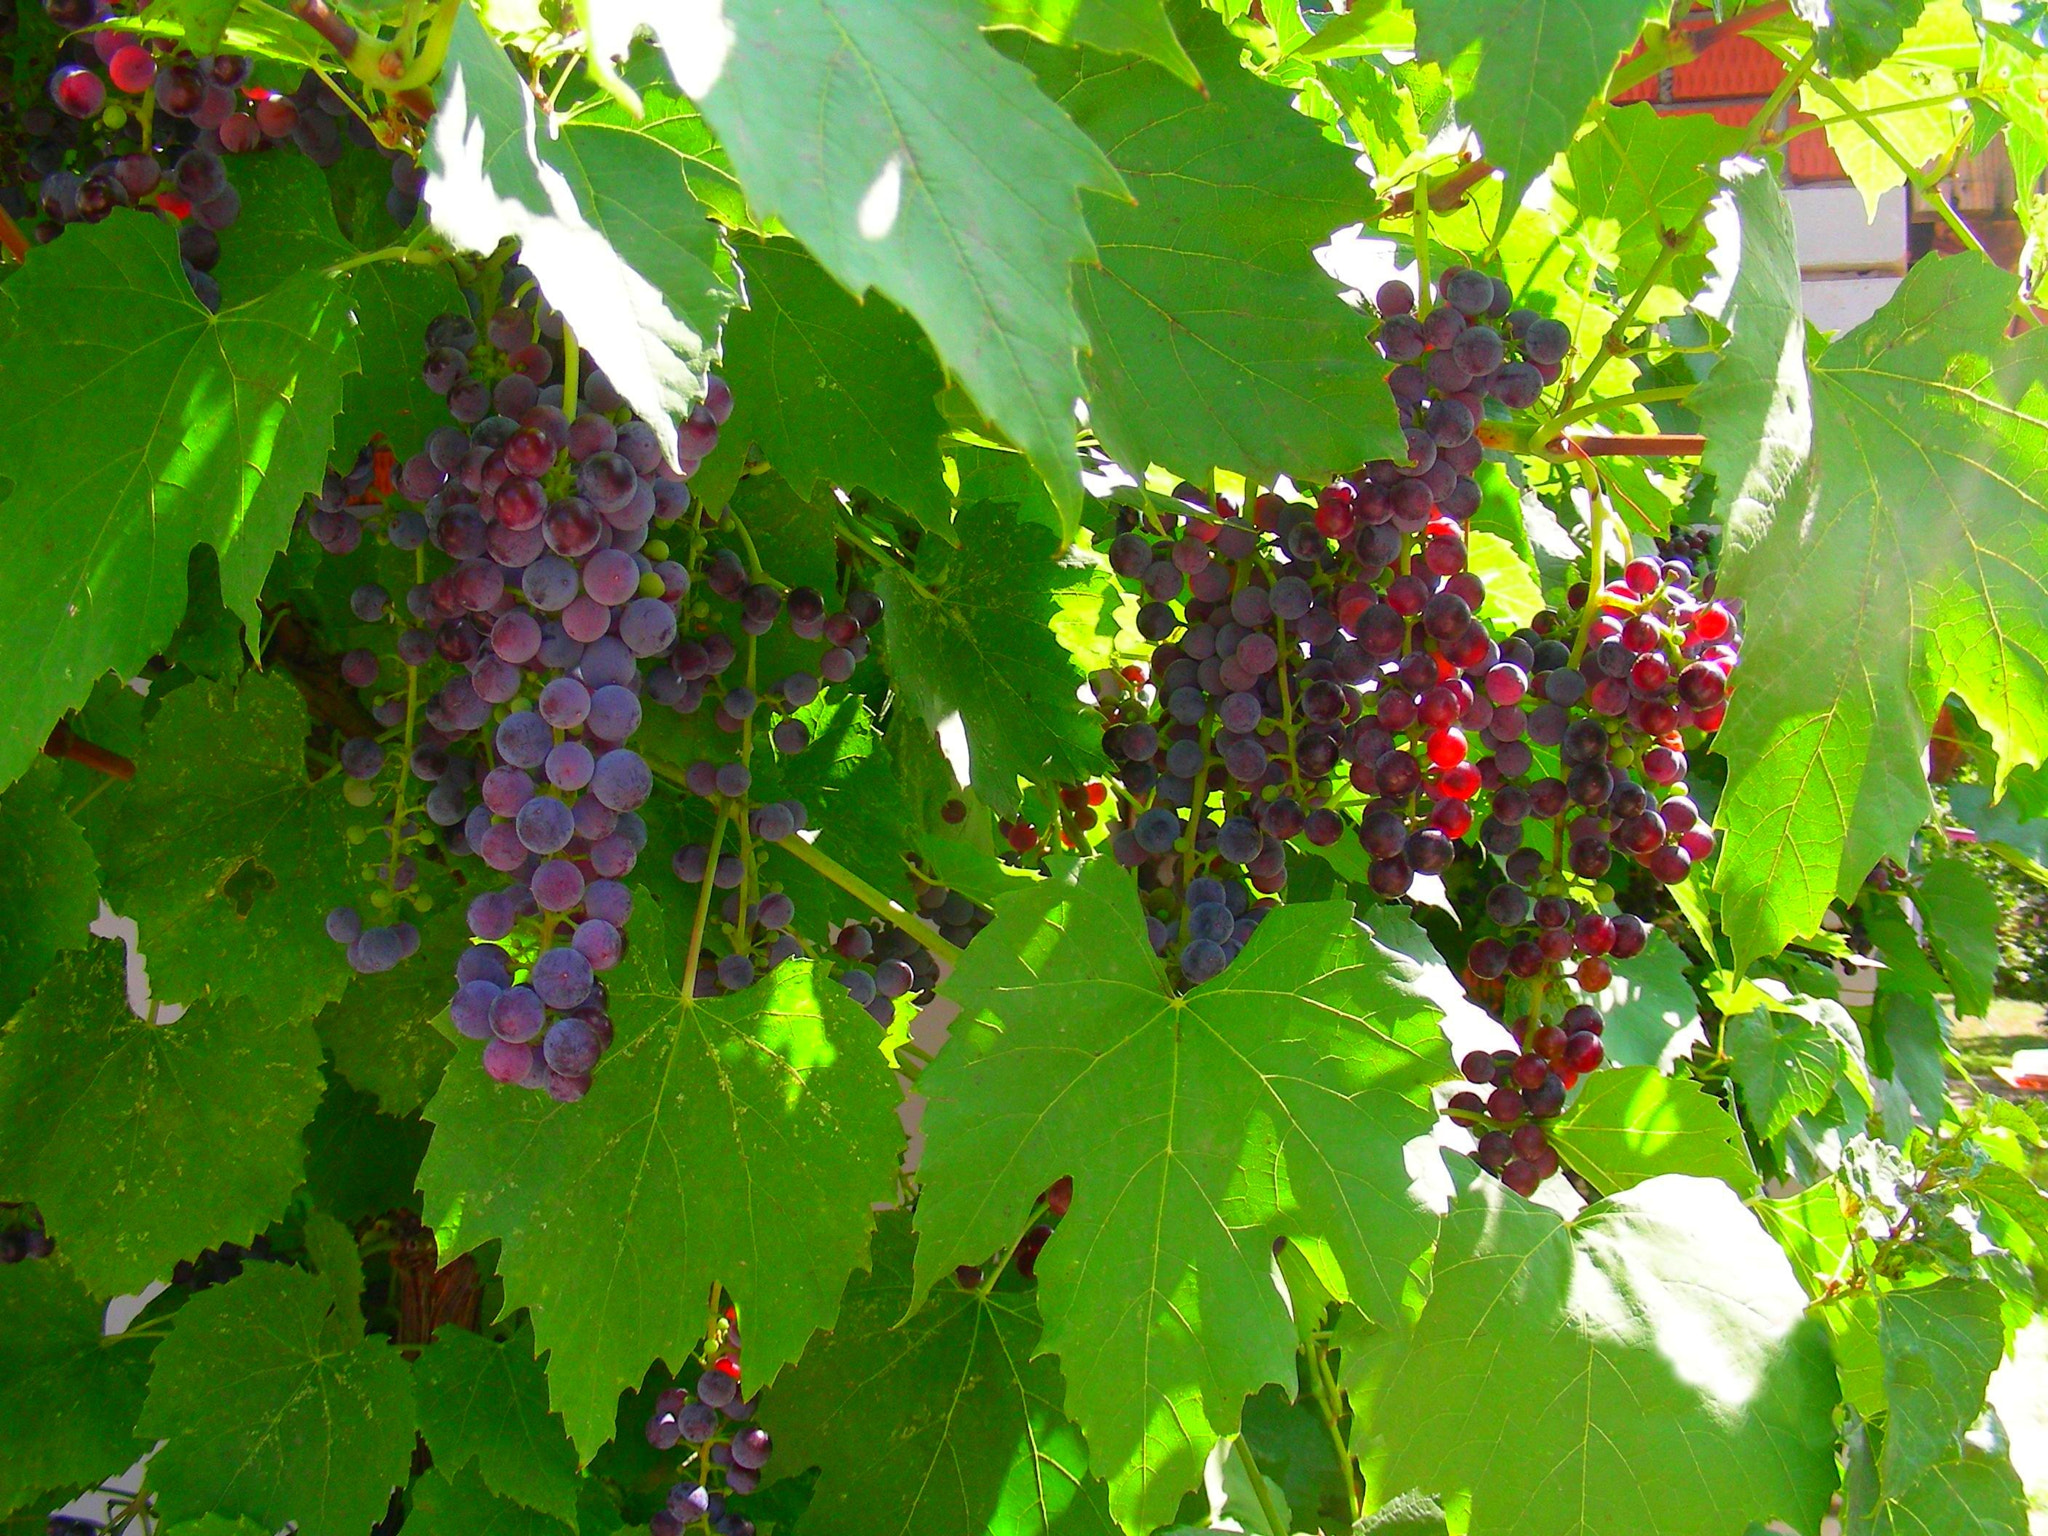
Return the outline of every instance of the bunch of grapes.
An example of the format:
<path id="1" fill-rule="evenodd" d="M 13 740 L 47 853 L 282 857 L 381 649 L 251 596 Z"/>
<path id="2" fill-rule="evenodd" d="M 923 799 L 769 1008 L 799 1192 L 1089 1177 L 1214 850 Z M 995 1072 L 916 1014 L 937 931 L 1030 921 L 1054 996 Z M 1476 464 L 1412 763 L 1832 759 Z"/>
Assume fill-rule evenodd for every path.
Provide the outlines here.
<path id="1" fill-rule="evenodd" d="M 644 1432 L 651 1446 L 665 1453 L 680 1444 L 689 1446 L 693 1475 L 671 1485 L 664 1506 L 649 1523 L 654 1536 L 681 1536 L 688 1531 L 713 1532 L 720 1536 L 752 1536 L 754 1525 L 748 1518 L 726 1508 L 727 1496 L 754 1493 L 773 1449 L 769 1433 L 750 1423 L 759 1399 L 741 1396 L 740 1338 L 735 1316 L 729 1307 L 722 1318 L 719 1343 L 710 1366 L 701 1373 L 693 1390 L 675 1388 L 661 1394 Z"/>
<path id="2" fill-rule="evenodd" d="M 0 1202 L 0 1260 L 0 1264 L 12 1264 L 49 1257 L 55 1250 L 55 1242 L 44 1230 L 40 1213 L 33 1208 Z"/>
<path id="3" fill-rule="evenodd" d="M 1147 668 L 1097 674 L 1092 685 L 1126 800 L 1110 849 L 1140 876 L 1154 945 L 1189 987 L 1219 975 L 1241 949 L 1286 883 L 1290 841 L 1326 847 L 1349 835 L 1365 849 L 1371 890 L 1392 901 L 1461 858 L 1501 861 L 1505 876 L 1486 899 L 1496 932 L 1473 943 L 1466 965 L 1481 980 L 1517 979 L 1532 995 L 1516 1021 L 1524 1046 L 1509 1065 L 1486 1061 L 1483 1158 L 1519 1185 L 1545 1163 L 1537 1121 L 1556 1114 L 1572 1081 L 1601 1061 L 1598 1012 L 1561 995 L 1566 968 L 1586 994 L 1607 986 L 1610 960 L 1639 952 L 1646 932 L 1638 918 L 1608 915 L 1610 865 L 1621 854 L 1664 883 L 1679 882 L 1713 842 L 1685 788 L 1684 733 L 1716 729 L 1738 653 L 1735 610 L 1697 592 L 1685 561 L 1631 561 L 1615 583 L 1570 592 L 1568 608 L 1498 641 L 1481 620 L 1487 591 L 1469 567 L 1463 527 L 1477 509 L 1482 421 L 1533 406 L 1560 376 L 1571 338 L 1563 324 L 1516 308 L 1500 280 L 1460 267 L 1442 274 L 1436 305 L 1421 313 L 1407 284 L 1390 282 L 1376 296 L 1406 457 L 1373 462 L 1302 503 L 1268 492 L 1247 509 L 1182 485 L 1175 510 L 1125 511 L 1108 553 L 1113 568 L 1146 590 L 1137 627 L 1155 647 Z M 1536 748 L 1558 749 L 1558 772 L 1536 776 Z"/>
<path id="4" fill-rule="evenodd" d="M 931 1001 L 940 978 L 938 960 L 912 934 L 889 923 L 843 925 L 832 937 L 834 951 L 846 964 L 837 971 L 838 982 L 885 1029 L 893 1022 L 895 999 L 907 996 L 920 1006 Z M 916 902 L 919 913 L 935 926 L 941 938 L 959 948 L 965 948 L 993 916 L 963 894 L 939 884 L 917 881 Z"/>
<path id="5" fill-rule="evenodd" d="M 99 221 L 121 206 L 152 209 L 179 222 L 179 247 L 189 281 L 207 307 L 218 307 L 220 294 L 210 274 L 220 256 L 219 235 L 236 221 L 242 204 L 223 159 L 290 142 L 323 167 L 336 162 L 349 139 L 384 154 L 392 166 L 387 208 L 403 227 L 415 217 L 423 175 L 407 153 L 384 145 L 345 100 L 309 71 L 290 95 L 250 85 L 250 60 L 230 53 L 198 57 L 172 42 L 104 26 L 123 12 L 105 0 L 43 0 L 50 19 L 69 33 L 62 58 L 46 78 L 43 101 L 9 103 L 20 138 L 7 168 L 12 212 L 38 211 L 37 237 L 47 242 L 70 223 Z"/>

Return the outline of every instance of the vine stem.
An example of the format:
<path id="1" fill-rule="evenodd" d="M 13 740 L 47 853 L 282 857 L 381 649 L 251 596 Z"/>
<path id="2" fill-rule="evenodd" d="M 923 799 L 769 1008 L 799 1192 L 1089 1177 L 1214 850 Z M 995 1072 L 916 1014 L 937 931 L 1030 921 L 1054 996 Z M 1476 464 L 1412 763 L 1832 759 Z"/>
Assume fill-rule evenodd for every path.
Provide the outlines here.
<path id="1" fill-rule="evenodd" d="M 1550 430 L 1558 431 L 1574 422 L 1599 414 L 1604 411 L 1631 405 L 1683 400 L 1691 394 L 1695 386 L 1688 384 L 1641 389 L 1585 401 L 1553 418 L 1548 425 Z"/>
<path id="2" fill-rule="evenodd" d="M 4 249 L 18 262 L 25 263 L 30 247 L 29 242 L 21 229 L 4 209 L 0 209 L 0 249 Z"/>
<path id="3" fill-rule="evenodd" d="M 694 1006 L 696 981 L 699 972 L 703 938 L 712 898 L 717 864 L 727 822 L 732 814 L 729 806 L 720 809 L 709 846 L 706 865 L 694 913 L 682 987 L 682 1001 L 685 1008 Z"/>
<path id="4" fill-rule="evenodd" d="M 1312 1389 L 1322 1418 L 1330 1437 L 1344 1484 L 1350 1521 L 1355 1526 L 1363 1514 L 1353 1472 L 1352 1459 L 1338 1423 L 1339 1390 L 1329 1371 L 1326 1348 L 1319 1339 L 1311 1339 L 1308 1349 L 1311 1367 Z"/>
<path id="5" fill-rule="evenodd" d="M 1909 161 L 1901 150 L 1878 128 L 1871 124 L 1870 115 L 1850 101 L 1833 82 L 1821 76 L 1812 76 L 1809 82 L 1816 91 L 1859 127 L 1897 167 L 1910 185 L 1933 204 L 1937 213 L 1966 248 L 1982 256 L 1988 254 L 1981 242 L 1931 179 Z"/>
<path id="6" fill-rule="evenodd" d="M 1241 1432 L 1237 1438 L 1237 1451 L 1251 1481 L 1255 1496 L 1266 1521 L 1269 1530 L 1278 1533 L 1286 1531 L 1287 1527 L 1280 1519 L 1272 1501 L 1270 1490 L 1258 1466 L 1245 1436 Z"/>
<path id="7" fill-rule="evenodd" d="M 910 912 L 878 889 L 819 850 L 797 834 L 774 845 L 779 850 L 786 852 L 869 907 L 876 915 L 914 935 L 924 947 L 949 964 L 958 964 L 964 952 L 946 940 L 923 918 Z"/>
<path id="8" fill-rule="evenodd" d="M 1425 169 L 1417 173 L 1412 228 L 1411 232 L 1416 254 L 1417 278 L 1416 313 L 1426 316 L 1430 307 L 1430 264 L 1428 248 L 1430 215 L 1430 177 Z"/>
<path id="9" fill-rule="evenodd" d="M 399 767 L 397 795 L 391 818 L 389 851 L 385 873 L 386 888 L 396 899 L 396 875 L 402 823 L 406 813 L 406 803 L 417 716 L 419 668 L 407 666 L 406 707 L 402 751 Z M 424 582 L 424 546 L 415 549 L 415 584 Z"/>

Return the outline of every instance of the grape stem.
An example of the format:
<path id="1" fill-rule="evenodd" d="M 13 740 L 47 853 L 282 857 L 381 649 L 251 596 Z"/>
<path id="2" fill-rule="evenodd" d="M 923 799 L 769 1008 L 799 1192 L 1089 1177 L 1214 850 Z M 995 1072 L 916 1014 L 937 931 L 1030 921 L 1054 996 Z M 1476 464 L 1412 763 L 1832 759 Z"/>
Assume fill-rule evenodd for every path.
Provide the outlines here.
<path id="1" fill-rule="evenodd" d="M 406 811 L 406 800 L 417 713 L 419 668 L 407 666 L 406 708 L 402 752 L 399 765 L 397 794 L 391 818 L 390 846 L 385 875 L 386 886 L 395 898 L 397 892 L 396 877 L 401 827 Z M 415 549 L 415 584 L 424 582 L 424 546 Z"/>
<path id="2" fill-rule="evenodd" d="M 44 755 L 81 764 L 115 780 L 126 781 L 133 779 L 136 769 L 132 760 L 85 740 L 77 735 L 63 722 L 58 722 L 52 729 L 43 748 Z"/>
<path id="3" fill-rule="evenodd" d="M 1601 590 L 1604 584 L 1605 542 L 1607 511 L 1598 476 L 1589 466 L 1580 466 L 1587 486 L 1591 522 L 1587 598 L 1579 629 L 1571 651 L 1569 665 L 1576 668 L 1583 660 L 1601 604 Z"/>
<path id="4" fill-rule="evenodd" d="M 1547 423 L 1542 434 L 1532 434 L 1532 438 L 1560 432 L 1568 424 L 1611 410 L 1633 405 L 1683 400 L 1692 393 L 1694 386 L 1687 384 L 1642 389 L 1582 402 L 1576 406 L 1562 412 Z"/>
<path id="5" fill-rule="evenodd" d="M 1237 1452 L 1252 1485 L 1255 1497 L 1264 1516 L 1268 1530 L 1276 1532 L 1286 1531 L 1287 1527 L 1280 1519 L 1272 1501 L 1270 1490 L 1256 1462 L 1246 1438 L 1241 1432 L 1237 1438 Z"/>
<path id="6" fill-rule="evenodd" d="M 562 331 L 564 362 L 561 409 L 565 417 L 573 421 L 577 413 L 577 399 L 580 365 L 580 350 L 570 326 L 564 321 Z"/>
<path id="7" fill-rule="evenodd" d="M 1417 173 L 1414 200 L 1411 236 L 1415 249 L 1417 268 L 1416 313 L 1426 315 L 1430 308 L 1430 265 L 1428 245 L 1431 206 L 1429 172 L 1424 170 Z"/>
<path id="8" fill-rule="evenodd" d="M 964 952 L 946 940 L 923 918 L 907 910 L 878 889 L 825 854 L 799 835 L 793 835 L 773 846 L 789 854 L 869 907 L 874 914 L 911 934 L 936 957 L 956 966 Z"/>
<path id="9" fill-rule="evenodd" d="M 712 835 L 693 920 L 682 986 L 682 1001 L 685 1008 L 693 1007 L 695 1002 L 695 986 L 700 967 L 701 949 L 714 886 L 717 864 L 726 826 L 732 810 L 729 806 L 721 808 Z"/>

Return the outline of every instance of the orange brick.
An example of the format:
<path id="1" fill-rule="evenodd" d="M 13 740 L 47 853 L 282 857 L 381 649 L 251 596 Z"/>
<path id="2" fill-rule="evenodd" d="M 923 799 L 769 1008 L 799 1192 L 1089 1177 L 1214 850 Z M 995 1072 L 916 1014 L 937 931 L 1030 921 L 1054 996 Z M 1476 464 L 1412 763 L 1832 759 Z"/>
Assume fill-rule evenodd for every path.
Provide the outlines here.
<path id="1" fill-rule="evenodd" d="M 1701 57 L 1673 70 L 1673 98 L 1679 101 L 1706 100 L 1733 97 L 1766 97 L 1783 77 L 1783 65 L 1767 50 L 1747 36 L 1737 34 L 1712 45 Z"/>

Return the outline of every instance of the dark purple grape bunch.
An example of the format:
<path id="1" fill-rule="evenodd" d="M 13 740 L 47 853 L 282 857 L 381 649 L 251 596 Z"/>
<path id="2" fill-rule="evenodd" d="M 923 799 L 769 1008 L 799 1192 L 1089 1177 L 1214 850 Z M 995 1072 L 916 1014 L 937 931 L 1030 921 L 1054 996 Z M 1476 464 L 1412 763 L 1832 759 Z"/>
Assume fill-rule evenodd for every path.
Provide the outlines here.
<path id="1" fill-rule="evenodd" d="M 752 1536 L 754 1525 L 747 1517 L 727 1507 L 727 1497 L 755 1493 L 773 1450 L 769 1433 L 752 1422 L 759 1400 L 741 1395 L 738 1331 L 728 1308 L 723 1325 L 723 1346 L 691 1390 L 676 1387 L 660 1394 L 645 1430 L 648 1443 L 660 1452 L 682 1451 L 686 1475 L 671 1486 L 664 1505 L 649 1522 L 653 1536 L 683 1536 L 684 1532 L 709 1530 L 720 1536 Z"/>
<path id="2" fill-rule="evenodd" d="M 0 1263 L 8 1265 L 47 1258 L 55 1251 L 55 1242 L 44 1229 L 40 1212 L 32 1207 L 0 1202 Z"/>
<path id="3" fill-rule="evenodd" d="M 425 704 L 425 725 L 448 742 L 488 731 L 491 769 L 467 785 L 449 847 L 475 855 L 505 880 L 469 903 L 472 937 L 450 1013 L 458 1031 L 485 1042 L 484 1067 L 497 1081 L 545 1089 L 562 1102 L 580 1098 L 612 1033 L 601 977 L 622 959 L 632 899 L 625 884 L 647 839 L 639 810 L 652 792 L 652 770 L 631 744 L 648 706 L 661 703 L 682 652 L 679 617 L 693 582 L 665 536 L 691 508 L 687 477 L 731 408 L 731 396 L 714 377 L 705 403 L 678 429 L 687 457 L 671 466 L 653 429 L 633 416 L 601 371 L 585 376 L 577 399 L 567 396 L 560 316 L 539 303 L 525 274 L 514 268 L 481 330 L 466 316 L 442 316 L 429 326 L 424 376 L 455 418 L 400 467 L 382 518 L 386 536 L 402 548 L 427 544 L 447 564 L 407 594 L 406 610 L 420 625 L 401 637 L 401 647 L 459 669 Z"/>
<path id="4" fill-rule="evenodd" d="M 889 923 L 853 924 L 842 925 L 832 936 L 833 953 L 844 963 L 835 974 L 840 984 L 884 1029 L 894 1024 L 897 1000 L 908 998 L 914 1007 L 930 1003 L 940 979 L 938 960 L 910 933 Z M 993 916 L 962 893 L 938 884 L 919 881 L 914 899 L 920 916 L 933 925 L 942 939 L 964 950 Z"/>
<path id="5" fill-rule="evenodd" d="M 236 222 L 242 202 L 224 163 L 227 157 L 291 143 L 323 167 L 337 162 L 350 141 L 378 151 L 393 163 L 387 209 L 403 228 L 416 214 L 422 174 L 407 152 L 383 145 L 362 115 L 310 70 L 289 95 L 252 85 L 250 60 L 235 54 L 196 55 L 174 42 L 104 26 L 136 8 L 103 0 L 43 0 L 50 18 L 71 34 L 38 102 L 15 104 L 27 152 L 10 158 L 10 212 L 26 214 L 31 203 L 41 215 L 38 238 L 53 239 L 67 224 L 99 222 L 119 207 L 150 208 L 178 222 L 180 254 L 196 295 L 212 309 L 221 299 L 211 274 L 220 257 L 220 234 Z"/>
<path id="6" fill-rule="evenodd" d="M 1563 1111 L 1568 1094 L 1582 1076 L 1598 1068 L 1604 1059 L 1604 1017 L 1594 1004 L 1578 1000 L 1567 1005 L 1555 1022 L 1544 1022 L 1540 1014 L 1519 1016 L 1513 1028 L 1521 1050 L 1470 1051 L 1459 1064 L 1463 1078 L 1476 1087 L 1454 1093 L 1447 1108 L 1452 1119 L 1468 1128 L 1478 1138 L 1475 1155 L 1480 1165 L 1522 1196 L 1532 1195 L 1539 1184 L 1557 1171 L 1559 1160 L 1544 1128 Z"/>

